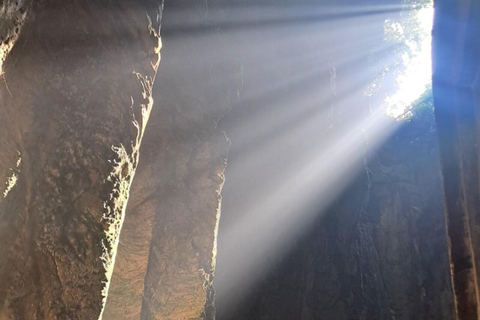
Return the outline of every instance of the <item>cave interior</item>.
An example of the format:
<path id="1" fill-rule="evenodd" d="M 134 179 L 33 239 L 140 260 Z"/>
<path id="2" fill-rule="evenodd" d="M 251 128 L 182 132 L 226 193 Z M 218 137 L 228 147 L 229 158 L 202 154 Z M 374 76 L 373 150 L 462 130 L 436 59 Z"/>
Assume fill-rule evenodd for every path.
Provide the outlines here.
<path id="1" fill-rule="evenodd" d="M 0 320 L 423 320 L 480 320 L 480 235 L 480 1 L 470 0 L 135 0 L 0 0 Z"/>

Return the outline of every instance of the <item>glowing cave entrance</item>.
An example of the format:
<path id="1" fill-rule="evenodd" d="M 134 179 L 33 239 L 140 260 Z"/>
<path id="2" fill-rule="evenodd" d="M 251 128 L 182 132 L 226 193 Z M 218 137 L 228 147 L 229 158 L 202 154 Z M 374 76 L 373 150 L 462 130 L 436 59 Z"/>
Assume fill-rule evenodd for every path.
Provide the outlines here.
<path id="1" fill-rule="evenodd" d="M 396 19 L 386 19 L 384 25 L 384 39 L 387 44 L 393 47 L 392 53 L 393 57 L 389 64 L 385 64 L 384 69 L 380 77 L 372 83 L 366 93 L 368 95 L 383 95 L 384 106 L 386 115 L 398 120 L 404 120 L 410 118 L 414 107 L 421 104 L 431 96 L 431 80 L 432 74 L 431 63 L 431 34 L 433 23 L 433 3 L 429 1 L 415 2 L 407 1 L 401 14 Z"/>

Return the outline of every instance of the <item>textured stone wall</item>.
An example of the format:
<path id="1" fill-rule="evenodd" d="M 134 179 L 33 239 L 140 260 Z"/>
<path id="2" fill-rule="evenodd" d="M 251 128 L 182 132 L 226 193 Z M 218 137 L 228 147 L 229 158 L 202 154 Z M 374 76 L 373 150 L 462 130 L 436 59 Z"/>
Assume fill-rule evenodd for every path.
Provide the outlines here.
<path id="1" fill-rule="evenodd" d="M 229 140 L 216 124 L 230 107 L 239 87 L 238 66 L 227 58 L 219 64 L 214 55 L 225 45 L 219 32 L 199 34 L 208 23 L 209 4 L 190 1 L 167 1 L 166 6 L 172 14 L 165 20 L 168 49 L 164 53 L 167 63 L 162 67 L 159 78 L 155 80 L 160 57 L 160 27 L 163 10 L 163 1 L 91 1 L 65 2 L 52 0 L 35 2 L 5 1 L 0 3 L 0 52 L 4 70 L 0 92 L 0 144 L 0 255 L 0 319 L 117 319 L 213 319 L 215 314 L 213 280 L 216 257 L 216 242 L 221 197 Z M 189 31 L 200 35 L 196 39 L 177 37 L 178 14 L 185 21 L 192 17 L 196 23 Z M 155 108 L 150 126 L 146 125 L 155 99 Z"/>
<path id="2" fill-rule="evenodd" d="M 479 96 L 480 45 L 479 41 L 480 27 L 478 22 L 480 17 L 480 4 L 474 1 L 453 2 L 438 0 L 435 4 L 435 19 L 432 42 L 433 62 L 433 89 L 441 164 L 450 255 L 452 279 L 454 286 L 457 316 L 459 320 L 479 319 L 480 315 L 480 281 L 480 254 L 479 250 L 480 240 L 480 192 L 478 142 L 480 101 Z"/>
<path id="3" fill-rule="evenodd" d="M 3 65 L 8 54 L 13 47 L 23 26 L 27 14 L 28 8 L 27 4 L 20 3 L 13 1 L 5 1 L 0 4 L 0 83 L 4 92 L 2 100 L 3 104 L 11 102 L 10 98 L 13 98 L 9 90 L 4 71 Z M 14 184 L 15 178 L 18 174 L 16 163 L 20 157 L 18 149 L 15 145 L 15 141 L 20 139 L 19 135 L 19 131 L 12 118 L 13 115 L 8 110 L 5 105 L 0 111 L 0 117 L 6 122 L 0 128 L 0 135 L 2 138 L 0 152 L 0 180 L 3 184 L 0 184 L 0 202 L 4 199 L 8 192 Z"/>
<path id="4" fill-rule="evenodd" d="M 139 146 L 152 104 L 152 86 L 159 60 L 159 5 L 154 2 L 139 2 L 134 6 L 128 1 L 84 1 L 71 3 L 52 1 L 37 1 L 28 7 L 28 17 L 17 41 L 4 63 L 4 80 L 0 89 L 2 141 L 2 192 L 8 186 L 0 205 L 0 319 L 96 319 L 100 316 L 107 292 L 125 207 L 137 163 Z M 11 1 L 2 2 L 2 24 L 12 24 L 14 33 L 23 14 L 23 1 L 16 2 L 19 13 L 12 13 Z M 2 37 L 12 38 L 9 29 L 2 29 Z M 14 186 L 5 170 L 17 180 Z"/>
<path id="5" fill-rule="evenodd" d="M 218 53 L 228 44 L 219 31 L 207 32 L 203 30 L 209 21 L 207 4 L 193 1 L 166 1 L 162 23 L 162 59 L 155 85 L 155 104 L 142 146 L 142 152 L 137 175 L 133 184 L 125 221 L 120 240 L 119 251 L 104 319 L 214 319 L 214 291 L 212 283 L 215 269 L 217 229 L 220 215 L 221 192 L 225 178 L 224 174 L 230 142 L 217 123 L 230 108 L 240 83 L 238 76 L 238 66 L 227 57 L 223 63 L 219 61 Z M 178 35 L 179 21 L 198 22 L 185 33 Z"/>

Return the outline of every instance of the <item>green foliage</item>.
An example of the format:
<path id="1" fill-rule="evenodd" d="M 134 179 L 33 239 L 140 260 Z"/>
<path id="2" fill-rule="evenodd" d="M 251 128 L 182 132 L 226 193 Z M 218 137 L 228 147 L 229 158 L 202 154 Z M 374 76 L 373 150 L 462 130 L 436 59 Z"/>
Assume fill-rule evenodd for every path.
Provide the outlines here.
<path id="1" fill-rule="evenodd" d="M 402 121 L 407 121 L 415 119 L 429 117 L 434 112 L 433 97 L 431 87 L 429 87 L 424 93 L 424 94 L 420 97 L 407 108 L 406 109 L 404 114 L 396 119 Z"/>
<path id="2" fill-rule="evenodd" d="M 398 17 L 386 20 L 384 26 L 384 33 L 385 41 L 396 44 L 395 53 L 399 55 L 398 64 L 400 63 L 402 55 L 407 54 L 411 56 L 418 50 L 423 39 L 422 21 L 419 15 L 422 9 L 432 5 L 432 1 L 426 0 L 404 0 L 403 2 L 404 8 Z"/>
<path id="3" fill-rule="evenodd" d="M 434 111 L 433 96 L 431 86 L 412 106 L 411 111 L 410 109 L 411 115 L 410 119 L 415 118 L 421 117 L 426 114 L 432 114 Z"/>
<path id="4" fill-rule="evenodd" d="M 365 93 L 369 96 L 374 96 L 378 99 L 384 101 L 386 114 L 398 120 L 406 120 L 413 116 L 412 110 L 422 103 L 425 95 L 413 102 L 416 94 L 420 94 L 420 86 L 428 84 L 428 77 L 426 67 L 428 62 L 426 58 L 426 43 L 430 37 L 431 10 L 426 9 L 432 7 L 432 0 L 403 0 L 403 10 L 399 13 L 393 15 L 386 19 L 384 25 L 384 40 L 391 48 L 389 58 L 386 62 L 379 76 L 368 88 Z M 418 86 L 412 86 L 418 80 Z M 375 57 L 371 57 L 374 62 Z M 416 77 L 417 73 L 421 77 Z"/>

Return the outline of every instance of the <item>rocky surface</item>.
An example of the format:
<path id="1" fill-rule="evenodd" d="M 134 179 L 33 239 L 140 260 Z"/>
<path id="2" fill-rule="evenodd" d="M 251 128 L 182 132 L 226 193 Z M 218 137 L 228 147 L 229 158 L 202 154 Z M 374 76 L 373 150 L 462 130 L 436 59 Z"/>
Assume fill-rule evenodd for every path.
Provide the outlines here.
<path id="1" fill-rule="evenodd" d="M 16 185 L 2 176 L 2 186 L 8 181 L 8 190 L 0 204 L 0 284 L 0 319 L 96 319 L 100 317 L 107 292 L 125 207 L 137 163 L 139 146 L 153 101 L 151 91 L 159 60 L 159 6 L 153 2 L 140 2 L 134 7 L 127 1 L 85 1 L 66 4 L 62 1 L 40 1 L 34 3 L 17 41 L 4 63 L 4 82 L 0 90 L 2 130 L 11 132 L 2 136 L 2 175 L 7 167 L 16 177 Z M 18 18 L 12 18 L 8 7 L 12 2 L 1 2 L 6 24 L 18 24 Z"/>
<path id="2" fill-rule="evenodd" d="M 218 62 L 216 55 L 227 43 L 219 32 L 204 33 L 200 31 L 208 24 L 207 5 L 191 1 L 166 1 L 162 25 L 162 60 L 155 86 L 155 106 L 145 135 L 139 168 L 133 185 L 120 242 L 118 255 L 104 319 L 214 319 L 214 291 L 212 283 L 215 269 L 217 231 L 220 214 L 221 191 L 224 183 L 224 174 L 230 142 L 217 123 L 229 109 L 240 85 L 237 64 L 228 59 L 223 63 Z M 179 21 L 198 21 L 195 38 L 178 36 L 177 29 Z"/>
<path id="3" fill-rule="evenodd" d="M 29 10 L 31 7 L 31 1 L 5 0 L 0 3 L 0 74 L 3 74 L 3 64 L 8 54 L 17 40 L 24 23 Z"/>
<path id="4" fill-rule="evenodd" d="M 18 175 L 16 163 L 20 157 L 18 149 L 15 145 L 15 141 L 19 139 L 17 130 L 12 117 L 13 115 L 5 107 L 0 109 L 1 118 L 7 120 L 0 128 L 0 135 L 2 138 L 0 152 L 0 180 L 3 184 L 0 184 L 0 203 L 14 184 L 15 177 Z M 0 4 L 0 73 L 1 77 L 0 82 L 3 89 L 7 91 L 5 94 L 9 94 L 9 90 L 4 71 L 3 65 L 8 54 L 11 50 L 17 39 L 26 17 L 28 8 L 26 4 L 20 5 L 14 1 L 5 1 Z M 6 96 L 2 99 L 4 104 L 10 97 Z"/>
<path id="5" fill-rule="evenodd" d="M 437 1 L 432 42 L 433 64 L 433 92 L 436 109 L 435 114 L 437 124 L 442 176 L 443 180 L 448 237 L 450 246 L 451 270 L 455 295 L 457 318 L 463 320 L 479 319 L 480 313 L 480 284 L 479 280 L 480 270 L 480 208 L 479 195 L 480 191 L 478 143 L 478 112 L 480 104 L 478 93 L 478 76 L 480 65 L 480 43 L 478 43 L 480 7 L 477 3 L 471 2 L 452 3 L 447 1 Z"/>
<path id="6" fill-rule="evenodd" d="M 238 66 L 227 58 L 218 63 L 214 54 L 226 44 L 217 32 L 198 34 L 207 24 L 209 4 L 190 1 L 166 1 L 170 15 L 164 20 L 167 49 L 164 53 L 167 61 L 153 87 L 160 56 L 160 25 L 163 12 L 163 1 L 84 1 L 69 3 L 51 0 L 38 2 L 6 1 L 0 2 L 0 52 L 5 73 L 0 90 L 1 107 L 0 192 L 0 255 L 0 319 L 213 319 L 215 314 L 213 280 L 216 258 L 216 240 L 229 139 L 217 126 L 219 119 L 228 111 L 240 85 Z M 183 22 L 192 17 L 197 24 L 189 31 L 197 33 L 198 38 L 176 39 L 179 13 Z M 146 126 L 155 99 L 155 108 L 150 125 Z M 137 177 L 130 188 L 136 170 Z"/>

